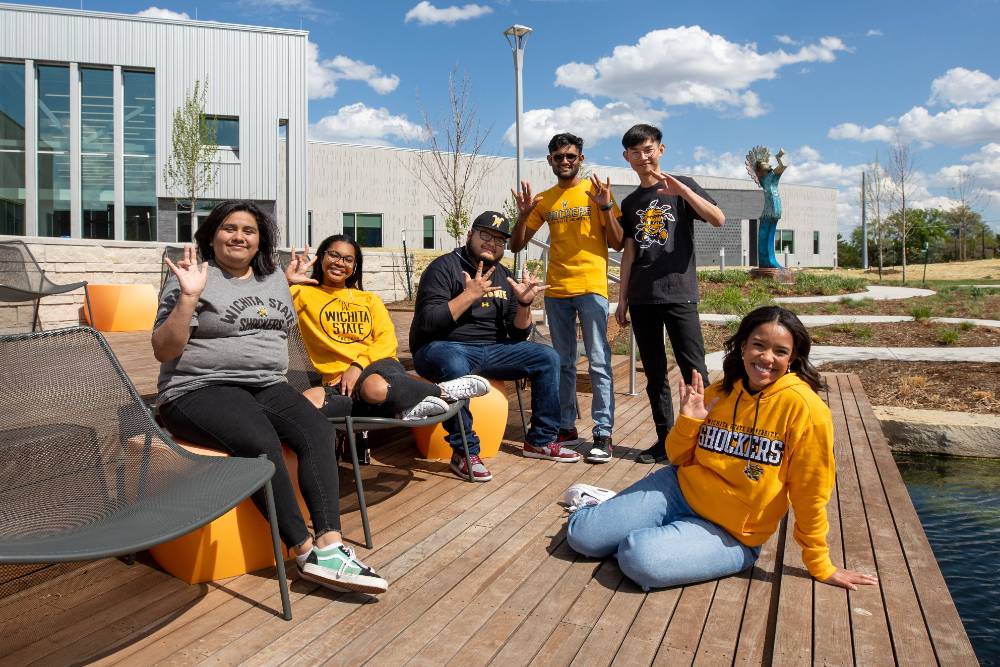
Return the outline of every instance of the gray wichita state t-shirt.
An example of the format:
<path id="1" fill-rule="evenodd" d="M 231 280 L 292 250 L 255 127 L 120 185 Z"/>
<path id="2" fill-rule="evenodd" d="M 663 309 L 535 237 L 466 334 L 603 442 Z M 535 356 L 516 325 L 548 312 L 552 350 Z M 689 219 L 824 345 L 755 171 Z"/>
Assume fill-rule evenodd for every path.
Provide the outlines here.
<path id="1" fill-rule="evenodd" d="M 227 275 L 213 262 L 209 262 L 207 285 L 200 298 L 191 320 L 191 336 L 179 358 L 162 363 L 158 380 L 158 406 L 196 389 L 217 384 L 247 385 L 262 387 L 284 381 L 288 363 L 287 348 L 287 327 L 298 326 L 285 276 L 278 270 L 268 276 L 240 279 Z M 165 284 L 154 327 L 159 327 L 171 313 L 180 295 L 180 288 L 176 277 L 171 274 Z"/>

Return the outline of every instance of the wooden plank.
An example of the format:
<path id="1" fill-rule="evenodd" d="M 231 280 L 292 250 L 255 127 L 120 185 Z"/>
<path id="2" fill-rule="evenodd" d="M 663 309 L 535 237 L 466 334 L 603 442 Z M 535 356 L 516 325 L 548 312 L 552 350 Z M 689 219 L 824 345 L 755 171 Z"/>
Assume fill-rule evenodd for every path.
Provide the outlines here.
<path id="1" fill-rule="evenodd" d="M 735 664 L 746 665 L 757 665 L 770 663 L 779 588 L 778 582 L 783 565 L 784 543 L 786 537 L 787 519 L 783 519 L 776 532 L 762 547 L 761 553 L 750 573 L 750 581 L 742 619 L 736 653 Z"/>
<path id="2" fill-rule="evenodd" d="M 916 593 L 937 660 L 944 665 L 977 664 L 977 659 L 919 519 L 874 413 L 857 375 L 852 373 L 840 384 L 849 386 L 857 410 L 864 424 L 873 464 L 876 468 L 885 495 L 886 505 L 905 556 L 905 564 L 909 571 L 911 581 Z M 905 639 L 896 643 L 905 650 L 907 658 L 913 656 Z M 918 625 L 918 618 L 903 619 L 899 622 Z M 880 563 L 879 576 L 884 576 Z M 894 624 L 894 636 L 899 637 Z"/>
<path id="3" fill-rule="evenodd" d="M 743 614 L 749 591 L 751 569 L 742 573 L 719 580 L 696 653 L 692 662 L 696 665 L 730 665 L 734 662 Z"/>
<path id="4" fill-rule="evenodd" d="M 619 586 L 573 660 L 571 665 L 609 665 L 613 659 L 646 598 L 646 594 L 637 585 L 624 576 Z"/>
<path id="5" fill-rule="evenodd" d="M 855 453 L 854 433 L 848 446 L 843 448 L 845 464 L 843 469 L 838 469 L 840 516 L 846 568 L 863 571 L 871 571 L 876 564 L 868 527 L 868 517 L 865 509 Z M 866 586 L 848 594 L 849 604 L 851 608 L 851 621 L 855 663 L 866 664 L 885 664 L 893 661 L 893 648 L 885 612 L 880 583 L 874 586 Z M 831 375 L 831 393 L 834 381 L 843 397 L 839 377 Z M 848 419 L 848 432 L 855 428 Z"/>
<path id="6" fill-rule="evenodd" d="M 806 664 L 812 662 L 813 622 L 813 580 L 802 565 L 801 548 L 793 538 L 794 512 L 790 507 L 786 519 L 787 531 L 784 548 L 773 648 L 773 664 L 778 665 Z"/>
<path id="7" fill-rule="evenodd" d="M 672 617 L 655 656 L 654 665 L 692 664 L 702 636 L 705 624 L 718 584 L 717 579 L 685 586 L 678 601 Z"/>

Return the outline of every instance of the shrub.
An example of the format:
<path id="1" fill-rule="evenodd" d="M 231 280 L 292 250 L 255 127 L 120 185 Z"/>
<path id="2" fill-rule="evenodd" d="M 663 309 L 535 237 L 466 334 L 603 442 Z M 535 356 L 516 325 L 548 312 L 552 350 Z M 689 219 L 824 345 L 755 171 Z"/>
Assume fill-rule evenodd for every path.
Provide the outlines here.
<path id="1" fill-rule="evenodd" d="M 938 340 L 940 344 L 948 346 L 953 345 L 958 342 L 959 336 L 958 331 L 949 328 L 940 331 Z"/>
<path id="2" fill-rule="evenodd" d="M 737 269 L 728 269 L 724 271 L 712 270 L 704 270 L 698 272 L 698 278 L 699 282 L 718 284 L 724 284 L 740 286 L 745 286 L 753 281 L 748 272 Z"/>
<path id="3" fill-rule="evenodd" d="M 931 315 L 931 311 L 930 307 L 926 306 L 915 306 L 910 309 L 910 313 L 914 320 L 918 321 L 922 321 L 928 319 Z"/>
<path id="4" fill-rule="evenodd" d="M 845 292 L 857 292 L 863 290 L 868 282 L 863 278 L 848 277 L 830 274 L 822 274 L 800 271 L 795 275 L 795 292 L 804 295 L 830 295 Z"/>

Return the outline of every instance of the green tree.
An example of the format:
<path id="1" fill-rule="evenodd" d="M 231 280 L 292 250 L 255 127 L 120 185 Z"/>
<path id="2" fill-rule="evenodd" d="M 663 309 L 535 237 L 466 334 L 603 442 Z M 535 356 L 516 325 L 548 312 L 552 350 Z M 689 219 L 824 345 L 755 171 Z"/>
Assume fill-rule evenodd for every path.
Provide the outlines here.
<path id="1" fill-rule="evenodd" d="M 949 234 L 949 226 L 944 213 L 937 209 L 907 209 L 906 214 L 906 234 L 904 238 L 901 234 L 902 225 L 901 220 L 902 211 L 896 211 L 886 218 L 886 241 L 896 251 L 899 262 L 910 261 L 921 261 L 924 243 L 937 250 L 931 255 L 939 255 Z M 905 244 L 905 255 L 901 252 Z"/>
<path id="2" fill-rule="evenodd" d="M 846 268 L 860 268 L 861 264 L 860 243 L 856 244 L 851 240 L 844 239 L 842 235 L 838 234 L 837 238 L 838 266 Z M 861 229 L 859 225 L 852 233 L 852 237 L 856 236 L 860 242 Z"/>
<path id="3" fill-rule="evenodd" d="M 219 166 L 215 159 L 217 145 L 215 129 L 206 122 L 205 111 L 208 83 L 196 80 L 192 90 L 175 110 L 172 118 L 171 151 L 167 158 L 163 174 L 165 186 L 179 204 L 184 203 L 190 206 L 192 236 L 197 229 L 197 202 L 216 180 Z"/>

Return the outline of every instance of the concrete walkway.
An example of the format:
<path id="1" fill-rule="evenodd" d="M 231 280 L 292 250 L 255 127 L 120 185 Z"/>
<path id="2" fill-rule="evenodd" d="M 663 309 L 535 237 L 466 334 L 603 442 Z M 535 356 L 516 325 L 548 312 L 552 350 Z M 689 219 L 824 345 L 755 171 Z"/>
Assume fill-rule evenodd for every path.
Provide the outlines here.
<path id="1" fill-rule="evenodd" d="M 865 347 L 846 347 L 813 345 L 809 356 L 811 361 L 818 366 L 827 362 L 848 361 L 857 361 L 873 359 L 900 361 L 981 362 L 1000 363 L 1000 347 L 951 347 L 947 348 L 935 347 L 913 348 Z M 706 355 L 706 362 L 709 371 L 722 370 L 723 352 L 719 351 Z"/>
<path id="2" fill-rule="evenodd" d="M 837 324 L 876 323 L 893 323 L 914 321 L 915 317 L 904 315 L 798 315 L 804 326 L 811 327 L 827 326 Z M 932 322 L 948 324 L 959 324 L 963 322 L 969 322 L 977 326 L 1000 328 L 1000 320 L 972 319 L 974 318 L 935 317 L 928 320 Z M 699 319 L 704 323 L 721 324 L 732 321 L 739 321 L 741 316 L 734 314 L 714 314 L 702 313 Z"/>
<path id="3" fill-rule="evenodd" d="M 839 302 L 845 299 L 858 300 L 891 300 L 930 296 L 936 293 L 932 290 L 919 288 L 873 285 L 868 285 L 865 292 L 836 295 L 817 295 L 811 296 L 777 297 L 773 300 L 779 303 L 805 303 L 828 302 Z"/>

